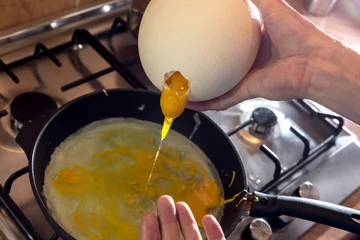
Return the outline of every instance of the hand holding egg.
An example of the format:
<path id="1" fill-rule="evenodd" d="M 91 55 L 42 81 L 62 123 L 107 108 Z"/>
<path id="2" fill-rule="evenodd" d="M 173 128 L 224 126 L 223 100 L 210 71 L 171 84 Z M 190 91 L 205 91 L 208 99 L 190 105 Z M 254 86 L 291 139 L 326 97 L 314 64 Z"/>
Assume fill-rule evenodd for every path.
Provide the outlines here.
<path id="1" fill-rule="evenodd" d="M 157 88 L 162 90 L 165 74 L 177 71 L 192 84 L 187 99 L 189 101 L 203 101 L 215 98 L 227 92 L 237 85 L 249 71 L 257 56 L 261 38 L 261 26 L 259 13 L 250 1 L 239 0 L 215 1 L 201 0 L 186 1 L 182 0 L 151 0 L 142 19 L 139 34 L 139 53 L 143 68 L 148 77 Z"/>

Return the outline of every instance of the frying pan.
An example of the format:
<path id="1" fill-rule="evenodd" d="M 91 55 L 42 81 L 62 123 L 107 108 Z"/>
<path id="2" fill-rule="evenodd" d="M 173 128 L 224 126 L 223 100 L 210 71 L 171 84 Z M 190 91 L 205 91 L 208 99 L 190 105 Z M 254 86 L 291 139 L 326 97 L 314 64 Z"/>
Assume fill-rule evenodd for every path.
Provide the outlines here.
<path id="1" fill-rule="evenodd" d="M 70 135 L 91 122 L 112 117 L 134 118 L 162 124 L 163 118 L 159 104 L 160 94 L 142 90 L 134 90 L 114 89 L 108 91 L 106 95 L 101 91 L 82 96 L 64 105 L 54 113 L 52 112 L 44 113 L 35 120 L 24 124 L 16 139 L 17 142 L 25 152 L 29 160 L 29 173 L 32 189 L 36 199 L 43 213 L 58 235 L 65 239 L 75 239 L 64 230 L 54 219 L 48 209 L 43 194 L 43 189 L 45 169 L 55 148 Z M 245 210 L 253 217 L 271 217 L 286 215 L 304 219 L 328 225 L 355 233 L 360 234 L 360 223 L 356 222 L 360 219 L 360 211 L 325 202 L 295 197 L 269 195 L 258 192 L 249 193 L 244 192 L 234 201 L 225 205 L 223 215 L 220 224 L 226 236 L 229 236 L 241 219 Z M 174 121 L 172 129 L 187 137 L 191 134 L 195 125 L 194 115 L 198 113 L 201 123 L 191 140 L 205 153 L 212 162 L 219 173 L 224 189 L 225 199 L 231 198 L 236 194 L 247 188 L 247 182 L 241 158 L 229 138 L 215 123 L 204 114 L 186 109 L 182 115 Z M 234 183 L 229 187 L 234 170 L 236 177 Z M 238 202 L 244 197 L 247 201 Z"/>

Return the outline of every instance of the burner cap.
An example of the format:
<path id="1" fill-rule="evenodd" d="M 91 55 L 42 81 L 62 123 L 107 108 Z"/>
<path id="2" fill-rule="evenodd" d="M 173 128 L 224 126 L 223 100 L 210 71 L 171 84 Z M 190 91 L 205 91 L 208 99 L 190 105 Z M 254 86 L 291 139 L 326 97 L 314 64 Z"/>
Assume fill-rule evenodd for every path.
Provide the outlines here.
<path id="1" fill-rule="evenodd" d="M 274 112 L 267 108 L 258 108 L 254 110 L 252 114 L 252 119 L 253 117 L 254 122 L 261 126 L 265 128 L 270 128 L 276 125 L 277 121 L 277 117 Z"/>
<path id="2" fill-rule="evenodd" d="M 15 98 L 10 105 L 10 109 L 13 123 L 17 129 L 21 129 L 22 124 L 33 119 L 37 116 L 46 113 L 50 111 L 57 111 L 57 105 L 54 99 L 42 93 L 36 92 L 28 92 L 20 95 Z"/>

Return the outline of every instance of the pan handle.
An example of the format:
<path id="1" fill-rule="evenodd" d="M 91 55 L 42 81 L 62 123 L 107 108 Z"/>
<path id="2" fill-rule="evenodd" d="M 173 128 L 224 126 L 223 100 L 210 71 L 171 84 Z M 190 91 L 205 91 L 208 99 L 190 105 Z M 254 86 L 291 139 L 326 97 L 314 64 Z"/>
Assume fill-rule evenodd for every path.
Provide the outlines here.
<path id="1" fill-rule="evenodd" d="M 322 201 L 289 196 L 279 196 L 266 194 L 254 191 L 250 215 L 254 217 L 272 217 L 284 215 L 290 216 L 307 220 L 323 224 L 334 227 L 354 233 L 360 234 L 360 211 L 342 206 Z"/>
<path id="2" fill-rule="evenodd" d="M 38 117 L 29 122 L 25 122 L 16 137 L 16 143 L 22 148 L 26 155 L 29 161 L 30 161 L 34 145 L 38 135 L 45 124 L 51 116 L 54 113 L 48 113 L 50 114 L 45 114 Z"/>

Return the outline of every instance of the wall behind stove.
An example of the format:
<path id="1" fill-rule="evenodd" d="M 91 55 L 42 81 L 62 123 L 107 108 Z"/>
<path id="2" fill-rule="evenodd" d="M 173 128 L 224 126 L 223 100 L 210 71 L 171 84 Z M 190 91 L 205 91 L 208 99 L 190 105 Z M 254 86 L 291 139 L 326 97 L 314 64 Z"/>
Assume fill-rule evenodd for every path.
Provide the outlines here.
<path id="1" fill-rule="evenodd" d="M 58 14 L 64 11 L 73 9 L 79 7 L 81 7 L 87 4 L 97 2 L 104 2 L 104 0 L 0 0 L 0 31 L 7 30 L 13 27 L 32 22 L 32 21 L 41 20 L 42 18 L 49 17 L 55 14 Z"/>

